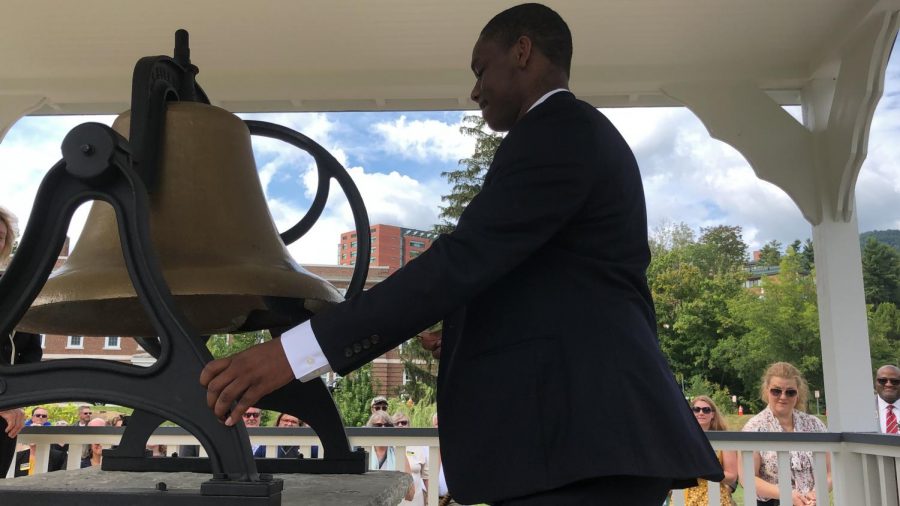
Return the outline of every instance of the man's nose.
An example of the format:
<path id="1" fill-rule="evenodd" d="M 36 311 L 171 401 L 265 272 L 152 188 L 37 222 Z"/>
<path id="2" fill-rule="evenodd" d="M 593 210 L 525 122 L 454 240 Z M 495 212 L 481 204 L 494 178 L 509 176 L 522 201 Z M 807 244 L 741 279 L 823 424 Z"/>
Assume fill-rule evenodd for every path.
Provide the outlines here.
<path id="1" fill-rule="evenodd" d="M 470 93 L 470 96 L 471 100 L 477 104 L 479 101 L 480 92 L 478 84 L 476 83 Z"/>

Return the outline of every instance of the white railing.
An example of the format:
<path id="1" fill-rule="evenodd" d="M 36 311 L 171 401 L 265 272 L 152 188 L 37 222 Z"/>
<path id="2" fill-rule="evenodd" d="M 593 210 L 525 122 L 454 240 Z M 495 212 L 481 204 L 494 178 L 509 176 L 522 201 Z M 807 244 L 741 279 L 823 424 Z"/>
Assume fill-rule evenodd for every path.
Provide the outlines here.
<path id="1" fill-rule="evenodd" d="M 789 451 L 812 451 L 814 456 L 813 463 L 817 497 L 828 497 L 825 458 L 826 454 L 859 455 L 862 460 L 862 469 L 851 469 L 838 476 L 833 463 L 834 487 L 849 486 L 854 479 L 862 482 L 856 486 L 866 495 L 846 505 L 835 502 L 835 506 L 897 506 L 900 477 L 900 437 L 876 434 L 840 433 L 746 433 L 722 432 L 709 434 L 715 450 L 737 451 L 744 470 L 753 469 L 753 451 L 777 451 L 779 462 L 779 489 L 781 504 L 791 505 Z M 45 472 L 48 466 L 50 443 L 69 444 L 68 470 L 80 467 L 81 445 L 99 443 L 109 446 L 118 444 L 123 429 L 108 427 L 32 427 L 24 430 L 19 437 L 19 443 L 36 445 L 35 472 Z M 347 428 L 350 444 L 368 449 L 372 446 L 395 446 L 397 455 L 405 455 L 407 446 L 428 447 L 429 463 L 439 462 L 439 444 L 436 429 Z M 319 446 L 322 456 L 321 443 L 311 429 L 260 428 L 249 431 L 253 444 L 267 445 L 266 457 L 276 457 L 278 446 L 299 446 L 301 454 L 310 455 L 311 446 Z M 179 445 L 196 445 L 198 440 L 182 429 L 170 426 L 157 429 L 148 444 L 166 444 L 170 453 Z M 428 471 L 430 480 L 426 505 L 435 506 L 438 502 L 438 470 L 432 465 Z M 742 477 L 744 505 L 755 506 L 756 502 L 754 480 Z M 709 483 L 709 505 L 720 505 L 719 483 Z M 684 493 L 676 490 L 672 495 L 673 506 L 684 505 Z"/>

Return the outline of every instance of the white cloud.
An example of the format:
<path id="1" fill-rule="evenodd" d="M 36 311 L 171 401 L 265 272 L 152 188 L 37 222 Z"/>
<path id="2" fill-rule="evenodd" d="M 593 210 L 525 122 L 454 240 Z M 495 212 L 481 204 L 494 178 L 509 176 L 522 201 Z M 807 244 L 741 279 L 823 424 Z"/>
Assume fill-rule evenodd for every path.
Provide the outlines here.
<path id="1" fill-rule="evenodd" d="M 381 137 L 384 141 L 381 147 L 387 152 L 404 158 L 420 161 L 434 160 L 445 161 L 455 161 L 471 155 L 475 146 L 475 139 L 471 137 L 462 135 L 459 130 L 462 125 L 462 121 L 451 124 L 442 121 L 430 119 L 409 121 L 404 115 L 391 122 L 382 122 L 372 125 L 372 131 Z"/>
<path id="2" fill-rule="evenodd" d="M 437 209 L 443 189 L 435 187 L 394 171 L 387 173 L 367 173 L 363 167 L 353 167 L 347 170 L 359 191 L 365 204 L 370 224 L 382 223 L 429 230 L 438 221 Z M 352 211 L 347 198 L 333 180 L 328 202 L 322 215 L 308 235 L 289 248 L 295 258 L 302 263 L 336 263 L 338 238 L 341 233 L 355 229 Z M 276 212 L 273 206 L 273 214 L 280 230 L 284 230 L 298 221 L 307 210 L 280 201 L 281 208 Z M 318 182 L 317 174 L 313 169 L 304 174 L 303 183 L 308 193 L 313 194 Z"/>

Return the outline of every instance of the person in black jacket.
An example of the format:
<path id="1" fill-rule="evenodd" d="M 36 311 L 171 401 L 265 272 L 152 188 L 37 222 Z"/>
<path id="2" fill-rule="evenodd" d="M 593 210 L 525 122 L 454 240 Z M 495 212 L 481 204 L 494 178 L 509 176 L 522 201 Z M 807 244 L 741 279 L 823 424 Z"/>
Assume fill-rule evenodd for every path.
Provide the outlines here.
<path id="1" fill-rule="evenodd" d="M 471 94 L 492 130 L 507 131 L 484 178 L 482 189 L 466 208 L 453 232 L 439 237 L 428 250 L 373 288 L 318 314 L 275 340 L 207 365 L 199 381 L 207 387 L 209 407 L 229 425 L 262 396 L 295 378 L 309 380 L 330 369 L 345 375 L 442 319 L 443 340 L 430 346 L 440 354 L 437 397 L 442 460 L 448 485 L 457 503 L 529 504 L 600 504 L 661 505 L 670 488 L 696 485 L 697 476 L 720 482 L 723 472 L 659 349 L 654 308 L 646 278 L 650 258 L 642 180 L 633 153 L 611 122 L 591 105 L 579 100 L 567 89 L 573 42 L 567 25 L 556 12 L 540 4 L 522 4 L 502 12 L 488 22 L 474 45 L 470 66 L 477 80 Z"/>
<path id="2" fill-rule="evenodd" d="M 0 335 L 0 365 L 6 365 L 30 362 L 37 362 L 41 360 L 42 352 L 39 335 L 13 331 L 7 335 Z M 4 478 L 15 455 L 16 439 L 18 433 L 25 424 L 25 414 L 20 408 L 6 410 L 0 410 L 0 479 Z M 0 206 L 0 268 L 4 268 L 11 254 L 13 244 L 17 234 L 17 221 L 15 216 L 4 208 Z"/>

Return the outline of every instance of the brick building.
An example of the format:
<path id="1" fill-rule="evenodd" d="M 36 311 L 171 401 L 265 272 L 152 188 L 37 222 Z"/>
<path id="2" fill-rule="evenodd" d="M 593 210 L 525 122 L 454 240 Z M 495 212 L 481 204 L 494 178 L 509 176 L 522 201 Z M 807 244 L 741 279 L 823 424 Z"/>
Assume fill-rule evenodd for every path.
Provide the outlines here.
<path id="1" fill-rule="evenodd" d="M 419 230 L 389 225 L 378 224 L 370 227 L 371 239 L 371 249 L 370 264 L 374 266 L 387 266 L 391 273 L 398 269 L 427 249 L 438 236 L 435 232 Z M 349 231 L 341 234 L 338 246 L 338 265 L 355 265 L 358 252 L 357 235 L 355 231 Z"/>

